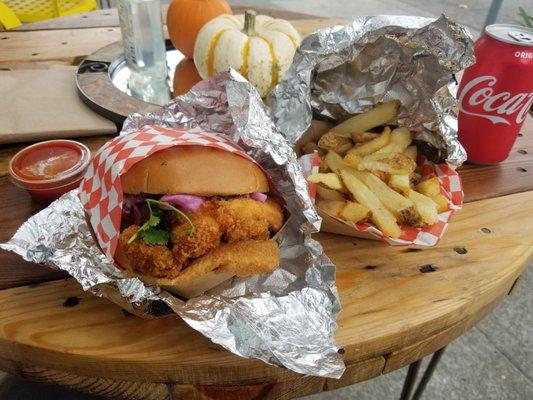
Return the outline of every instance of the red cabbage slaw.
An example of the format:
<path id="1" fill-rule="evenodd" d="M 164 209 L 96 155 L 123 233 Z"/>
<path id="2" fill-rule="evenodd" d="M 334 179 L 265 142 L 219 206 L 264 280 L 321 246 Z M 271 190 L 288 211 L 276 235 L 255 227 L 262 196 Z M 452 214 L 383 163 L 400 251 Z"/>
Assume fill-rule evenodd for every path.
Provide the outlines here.
<path id="1" fill-rule="evenodd" d="M 177 194 L 173 195 L 163 195 L 158 201 L 166 202 L 180 209 L 185 212 L 193 212 L 197 211 L 200 206 L 204 203 L 205 197 L 193 195 L 183 194 Z"/>
<path id="2" fill-rule="evenodd" d="M 147 220 L 149 215 L 145 200 L 147 196 L 141 195 L 129 195 L 125 194 L 123 204 L 122 217 L 123 221 L 140 225 Z M 182 211 L 188 213 L 192 213 L 198 210 L 203 203 L 205 202 L 206 198 L 202 196 L 191 195 L 187 194 L 175 194 L 171 195 L 164 195 L 158 200 L 167 203 L 176 207 Z M 252 193 L 246 194 L 242 197 L 250 198 L 257 201 L 265 202 L 267 198 L 266 194 L 258 192 L 254 192 Z M 162 205 L 160 208 L 165 209 Z"/>
<path id="3" fill-rule="evenodd" d="M 250 198 L 261 202 L 265 202 L 267 198 L 267 195 L 263 193 L 257 192 L 253 192 L 255 193 L 246 194 L 244 197 Z"/>

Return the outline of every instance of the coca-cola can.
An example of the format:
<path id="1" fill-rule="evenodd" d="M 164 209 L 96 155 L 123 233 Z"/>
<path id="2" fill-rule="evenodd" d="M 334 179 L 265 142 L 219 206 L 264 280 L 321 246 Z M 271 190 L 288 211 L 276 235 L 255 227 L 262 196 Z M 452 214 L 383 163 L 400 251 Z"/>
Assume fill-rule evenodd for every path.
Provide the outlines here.
<path id="1" fill-rule="evenodd" d="M 458 134 L 459 140 L 466 150 L 469 161 L 481 164 L 491 164 L 501 162 L 507 158 L 523 123 L 533 104 L 533 30 L 525 27 L 506 24 L 494 24 L 486 27 L 484 33 L 475 44 L 476 63 L 465 70 L 458 91 L 458 99 L 460 108 L 458 122 Z"/>

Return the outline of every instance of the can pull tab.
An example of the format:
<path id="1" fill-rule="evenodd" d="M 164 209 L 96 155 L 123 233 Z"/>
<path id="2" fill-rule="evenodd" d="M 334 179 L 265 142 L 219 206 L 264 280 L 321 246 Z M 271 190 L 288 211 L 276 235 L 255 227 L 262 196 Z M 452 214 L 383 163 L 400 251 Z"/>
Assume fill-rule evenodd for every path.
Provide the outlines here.
<path id="1" fill-rule="evenodd" d="M 521 43 L 533 43 L 533 35 L 518 31 L 509 31 L 508 34 L 511 38 Z"/>

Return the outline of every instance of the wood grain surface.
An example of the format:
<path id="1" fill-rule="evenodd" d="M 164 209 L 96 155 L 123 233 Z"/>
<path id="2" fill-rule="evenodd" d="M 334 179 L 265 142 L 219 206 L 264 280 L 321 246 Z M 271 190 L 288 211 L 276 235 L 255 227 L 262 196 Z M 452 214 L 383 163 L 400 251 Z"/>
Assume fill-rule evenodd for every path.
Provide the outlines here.
<path id="1" fill-rule="evenodd" d="M 40 31 L 16 32 L 18 31 L 1 32 L 0 37 L 2 45 L 0 47 L 0 66 L 5 62 L 24 62 L 57 60 L 77 64 L 87 55 L 113 42 L 121 40 L 120 28 L 115 27 L 103 28 L 71 29 Z"/>
<path id="2" fill-rule="evenodd" d="M 122 39 L 119 27 L 107 27 L 105 28 L 66 29 L 35 31 L 18 31 L 0 32 L 0 39 L 2 44 L 0 48 L 0 68 L 6 68 L 14 63 L 41 62 L 54 60 L 78 65 L 84 57 L 105 46 Z M 322 27 L 344 23 L 341 19 L 315 18 L 292 20 L 291 22 L 301 35 L 304 36 Z"/>
<path id="3" fill-rule="evenodd" d="M 383 369 L 384 361 L 382 357 L 365 361 L 348 366 L 346 372 L 340 380 L 326 379 L 314 377 L 302 377 L 298 379 L 267 383 L 251 384 L 235 386 L 209 386 L 178 384 L 171 382 L 149 382 L 134 380 L 125 381 L 102 377 L 83 376 L 78 374 L 38 367 L 22 363 L 5 360 L 0 357 L 0 365 L 7 371 L 35 381 L 58 385 L 84 392 L 107 397 L 134 400 L 157 400 L 172 399 L 195 400 L 223 399 L 230 400 L 253 399 L 270 399 L 283 400 L 312 394 L 326 390 L 330 390 L 373 378 L 379 375 Z"/>

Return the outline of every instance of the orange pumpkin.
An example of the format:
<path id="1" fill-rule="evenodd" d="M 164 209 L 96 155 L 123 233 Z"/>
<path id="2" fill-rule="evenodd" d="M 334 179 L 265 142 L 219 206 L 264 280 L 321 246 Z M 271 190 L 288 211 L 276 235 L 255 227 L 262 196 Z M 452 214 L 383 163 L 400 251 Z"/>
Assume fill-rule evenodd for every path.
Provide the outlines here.
<path id="1" fill-rule="evenodd" d="M 183 59 L 177 66 L 174 74 L 173 85 L 173 93 L 174 97 L 186 93 L 197 83 L 202 80 L 198 73 L 193 60 L 187 59 Z"/>
<path id="2" fill-rule="evenodd" d="M 203 26 L 207 22 L 221 14 L 232 14 L 232 11 L 226 0 L 173 0 L 168 9 L 167 16 L 167 26 L 170 39 L 175 48 L 181 51 L 187 58 L 192 59 L 194 51 L 194 45 L 199 31 Z"/>

